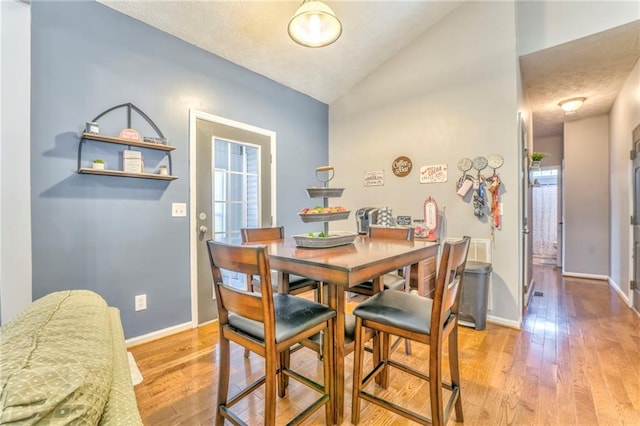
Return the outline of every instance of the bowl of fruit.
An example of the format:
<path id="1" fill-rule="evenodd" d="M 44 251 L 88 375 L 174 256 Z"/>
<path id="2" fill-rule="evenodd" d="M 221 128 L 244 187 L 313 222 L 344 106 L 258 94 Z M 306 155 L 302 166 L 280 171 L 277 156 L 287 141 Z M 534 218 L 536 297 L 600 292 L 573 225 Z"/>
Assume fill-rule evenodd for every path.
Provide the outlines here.
<path id="1" fill-rule="evenodd" d="M 301 218 L 304 223 L 312 222 L 316 222 L 338 220 L 348 219 L 350 212 L 345 206 L 325 207 L 317 206 L 312 208 L 304 208 L 298 213 Z"/>
<path id="2" fill-rule="evenodd" d="M 298 247 L 313 248 L 326 248 L 339 246 L 353 243 L 357 235 L 357 233 L 342 231 L 332 231 L 327 235 L 322 231 L 320 232 L 310 232 L 307 234 L 294 235 L 293 237 Z"/>

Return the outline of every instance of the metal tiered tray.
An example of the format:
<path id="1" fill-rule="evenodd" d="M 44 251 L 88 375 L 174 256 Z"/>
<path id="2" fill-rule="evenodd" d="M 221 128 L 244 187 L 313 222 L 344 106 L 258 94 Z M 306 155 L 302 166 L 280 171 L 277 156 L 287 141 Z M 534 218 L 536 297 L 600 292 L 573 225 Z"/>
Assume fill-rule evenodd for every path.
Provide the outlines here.
<path id="1" fill-rule="evenodd" d="M 306 214 L 299 213 L 300 217 L 304 223 L 315 222 L 319 222 L 348 219 L 350 211 L 341 211 L 343 212 L 328 213 Z"/>
<path id="2" fill-rule="evenodd" d="M 343 192 L 345 188 L 322 188 L 318 187 L 318 188 L 313 187 L 311 188 L 306 188 L 307 195 L 311 198 L 318 198 L 325 197 L 336 198 L 341 197 Z"/>
<path id="3" fill-rule="evenodd" d="M 312 237 L 303 234 L 299 235 L 294 235 L 293 237 L 298 247 L 313 248 L 326 248 L 339 246 L 353 243 L 358 234 L 357 233 L 342 231 L 335 231 L 330 233 L 328 237 Z"/>

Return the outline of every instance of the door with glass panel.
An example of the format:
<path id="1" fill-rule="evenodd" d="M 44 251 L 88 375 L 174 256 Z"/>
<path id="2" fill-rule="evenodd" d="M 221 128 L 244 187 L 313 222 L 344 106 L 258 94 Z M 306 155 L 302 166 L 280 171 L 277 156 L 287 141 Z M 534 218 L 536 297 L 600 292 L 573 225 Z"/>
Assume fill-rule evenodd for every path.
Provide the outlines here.
<path id="1" fill-rule="evenodd" d="M 196 224 L 198 236 L 197 274 L 198 324 L 205 323 L 217 317 L 213 291 L 211 270 L 206 245 L 208 239 L 233 244 L 241 243 L 240 229 L 244 227 L 272 226 L 271 179 L 271 146 L 272 140 L 270 136 L 238 127 L 198 119 L 196 123 L 197 146 L 196 161 Z M 245 276 L 231 276 L 231 281 L 237 288 L 246 288 Z"/>

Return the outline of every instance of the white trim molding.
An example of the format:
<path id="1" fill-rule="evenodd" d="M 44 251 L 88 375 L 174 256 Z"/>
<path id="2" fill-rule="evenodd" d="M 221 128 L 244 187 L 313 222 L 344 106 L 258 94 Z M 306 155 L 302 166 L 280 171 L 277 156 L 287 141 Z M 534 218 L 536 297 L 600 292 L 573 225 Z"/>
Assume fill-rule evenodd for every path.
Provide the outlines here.
<path id="1" fill-rule="evenodd" d="M 518 321 L 510 320 L 499 317 L 488 315 L 487 318 L 487 322 L 488 322 L 502 326 L 519 330 L 521 330 L 521 326 L 522 322 Z"/>
<path id="2" fill-rule="evenodd" d="M 595 280 L 608 281 L 609 277 L 608 276 L 592 274 L 577 273 L 569 272 L 564 272 L 561 274 L 565 277 L 569 277 Z"/>
<path id="3" fill-rule="evenodd" d="M 616 282 L 610 278 L 608 278 L 608 282 L 610 286 L 614 289 L 626 304 L 630 307 L 632 307 L 632 302 L 630 298 L 626 295 L 624 293 L 620 288 Z"/>
<path id="4" fill-rule="evenodd" d="M 133 346 L 145 343 L 175 334 L 184 331 L 188 330 L 192 328 L 192 322 L 190 321 L 180 324 L 176 325 L 163 329 L 125 340 L 125 344 L 127 348 Z"/>

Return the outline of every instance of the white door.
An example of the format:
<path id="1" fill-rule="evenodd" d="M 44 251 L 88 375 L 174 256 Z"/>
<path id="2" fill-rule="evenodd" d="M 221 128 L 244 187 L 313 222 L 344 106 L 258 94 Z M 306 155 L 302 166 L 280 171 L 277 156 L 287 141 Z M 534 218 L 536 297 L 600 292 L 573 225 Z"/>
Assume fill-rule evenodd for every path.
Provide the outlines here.
<path id="1" fill-rule="evenodd" d="M 638 285 L 640 278 L 640 125 L 633 130 L 633 151 L 635 155 L 633 162 L 633 252 L 633 277 L 631 281 L 632 295 L 632 299 L 633 306 L 636 311 L 640 312 L 640 286 Z"/>
<path id="2" fill-rule="evenodd" d="M 192 231 L 192 316 L 194 325 L 205 323 L 217 318 L 217 309 L 215 304 L 211 270 L 206 241 L 211 239 L 236 245 L 241 242 L 240 229 L 244 227 L 272 226 L 275 213 L 273 200 L 275 200 L 272 157 L 275 143 L 275 133 L 200 112 L 191 112 L 191 147 L 191 164 L 195 165 L 191 180 L 191 204 L 194 208 L 191 217 Z M 244 277 L 232 277 L 237 287 L 242 288 L 246 285 Z"/>
<path id="3" fill-rule="evenodd" d="M 531 223 L 531 190 L 529 182 L 529 153 L 526 129 L 521 113 L 518 113 L 518 124 L 519 132 L 518 139 L 520 155 L 520 168 L 521 172 L 520 187 L 520 191 L 521 197 L 520 201 L 521 239 L 521 245 L 520 249 L 521 255 L 521 274 L 522 308 L 524 312 L 528 303 L 529 298 L 532 292 L 531 284 L 532 272 L 532 241 L 530 237 Z"/>

